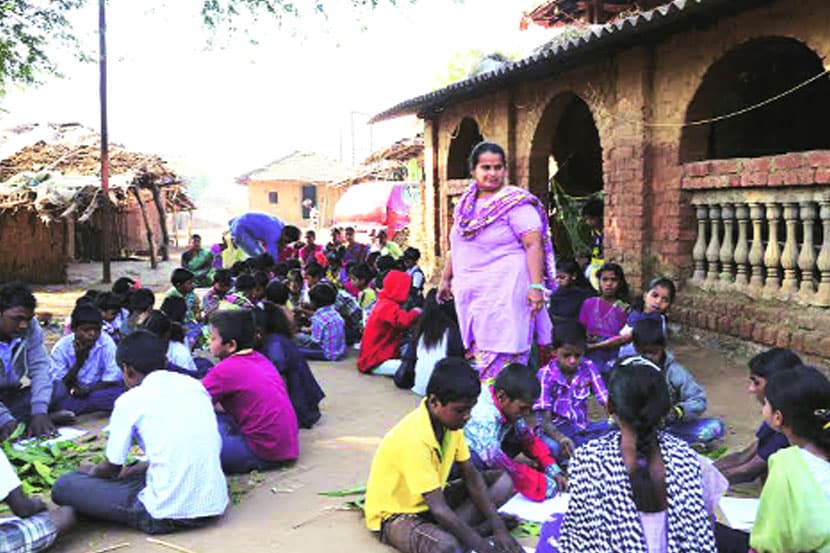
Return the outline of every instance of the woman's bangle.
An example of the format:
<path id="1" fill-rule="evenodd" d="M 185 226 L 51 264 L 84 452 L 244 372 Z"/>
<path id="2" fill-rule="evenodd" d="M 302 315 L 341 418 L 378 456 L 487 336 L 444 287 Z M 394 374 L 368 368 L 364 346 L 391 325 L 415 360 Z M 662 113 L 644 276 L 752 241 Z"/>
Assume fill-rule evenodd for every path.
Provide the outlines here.
<path id="1" fill-rule="evenodd" d="M 530 284 L 529 289 L 530 290 L 538 290 L 542 292 L 544 293 L 542 294 L 548 294 L 551 292 L 542 284 Z"/>

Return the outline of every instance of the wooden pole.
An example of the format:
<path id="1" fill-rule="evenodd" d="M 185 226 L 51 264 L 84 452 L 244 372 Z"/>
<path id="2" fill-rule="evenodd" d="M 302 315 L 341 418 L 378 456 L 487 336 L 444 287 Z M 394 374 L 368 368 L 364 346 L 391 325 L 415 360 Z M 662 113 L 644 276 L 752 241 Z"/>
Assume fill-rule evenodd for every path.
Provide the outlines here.
<path id="1" fill-rule="evenodd" d="M 159 246 L 159 255 L 162 261 L 169 261 L 169 245 L 170 241 L 166 221 L 166 215 L 160 189 L 155 182 L 151 182 L 149 186 L 152 194 L 155 206 L 159 216 L 159 222 L 162 236 L 161 239 L 161 243 Z"/>
<path id="2" fill-rule="evenodd" d="M 139 189 L 134 186 L 130 188 L 134 194 L 138 204 L 146 230 L 146 234 L 149 247 L 150 263 L 152 269 L 157 269 L 157 264 L 155 254 L 155 247 L 154 245 L 152 229 L 146 209 L 141 197 Z"/>
<path id="3" fill-rule="evenodd" d="M 103 283 L 111 283 L 110 253 L 109 249 L 110 237 L 110 224 L 111 210 L 109 198 L 109 166 L 108 143 L 107 110 L 107 71 L 106 48 L 106 0 L 99 0 L 99 84 L 101 133 L 101 175 L 102 197 L 102 238 L 101 236 L 103 271 Z"/>

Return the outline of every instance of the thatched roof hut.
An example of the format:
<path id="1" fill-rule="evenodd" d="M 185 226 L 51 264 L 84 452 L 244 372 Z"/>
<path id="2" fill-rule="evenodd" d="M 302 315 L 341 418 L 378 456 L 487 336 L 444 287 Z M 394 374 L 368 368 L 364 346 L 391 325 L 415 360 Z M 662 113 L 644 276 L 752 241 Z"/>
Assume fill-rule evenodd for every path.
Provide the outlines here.
<path id="1" fill-rule="evenodd" d="M 96 260 L 102 259 L 102 198 L 100 178 L 100 140 L 96 132 L 77 124 L 36 124 L 17 127 L 0 133 L 0 226 L 3 238 L 0 244 L 0 280 L 19 278 L 35 282 L 54 282 L 64 280 L 66 260 L 74 258 Z M 184 181 L 158 156 L 127 151 L 122 145 L 110 144 L 110 186 L 109 199 L 112 205 L 110 224 L 110 256 L 115 258 L 154 251 L 156 244 L 165 253 L 168 240 L 164 214 L 194 209 L 194 204 L 187 194 Z M 19 238 L 25 242 L 13 244 L 7 237 L 16 236 L 21 229 L 27 229 Z"/>

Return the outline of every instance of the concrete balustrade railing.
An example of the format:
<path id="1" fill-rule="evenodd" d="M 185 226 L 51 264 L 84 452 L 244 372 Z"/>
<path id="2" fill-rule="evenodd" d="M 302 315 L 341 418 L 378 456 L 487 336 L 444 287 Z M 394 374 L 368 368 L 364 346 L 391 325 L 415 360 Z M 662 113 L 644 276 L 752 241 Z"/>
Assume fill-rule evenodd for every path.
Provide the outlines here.
<path id="1" fill-rule="evenodd" d="M 696 215 L 697 237 L 693 250 L 694 269 L 691 284 L 713 291 L 737 291 L 755 298 L 777 299 L 830 308 L 830 186 L 808 188 L 689 190 Z"/>

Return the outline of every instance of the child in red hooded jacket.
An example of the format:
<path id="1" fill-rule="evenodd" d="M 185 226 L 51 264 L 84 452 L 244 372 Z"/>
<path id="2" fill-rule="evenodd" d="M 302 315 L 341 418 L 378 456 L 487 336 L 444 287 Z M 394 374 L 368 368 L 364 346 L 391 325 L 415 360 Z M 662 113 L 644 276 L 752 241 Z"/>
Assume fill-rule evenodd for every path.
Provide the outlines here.
<path id="1" fill-rule="evenodd" d="M 401 363 L 400 354 L 400 345 L 405 332 L 417 322 L 421 310 L 416 308 L 409 311 L 402 310 L 401 305 L 407 300 L 411 285 L 411 276 L 403 271 L 391 270 L 385 277 L 382 289 L 367 321 L 361 342 L 361 347 L 357 363 L 360 372 L 381 375 L 394 375 Z"/>

